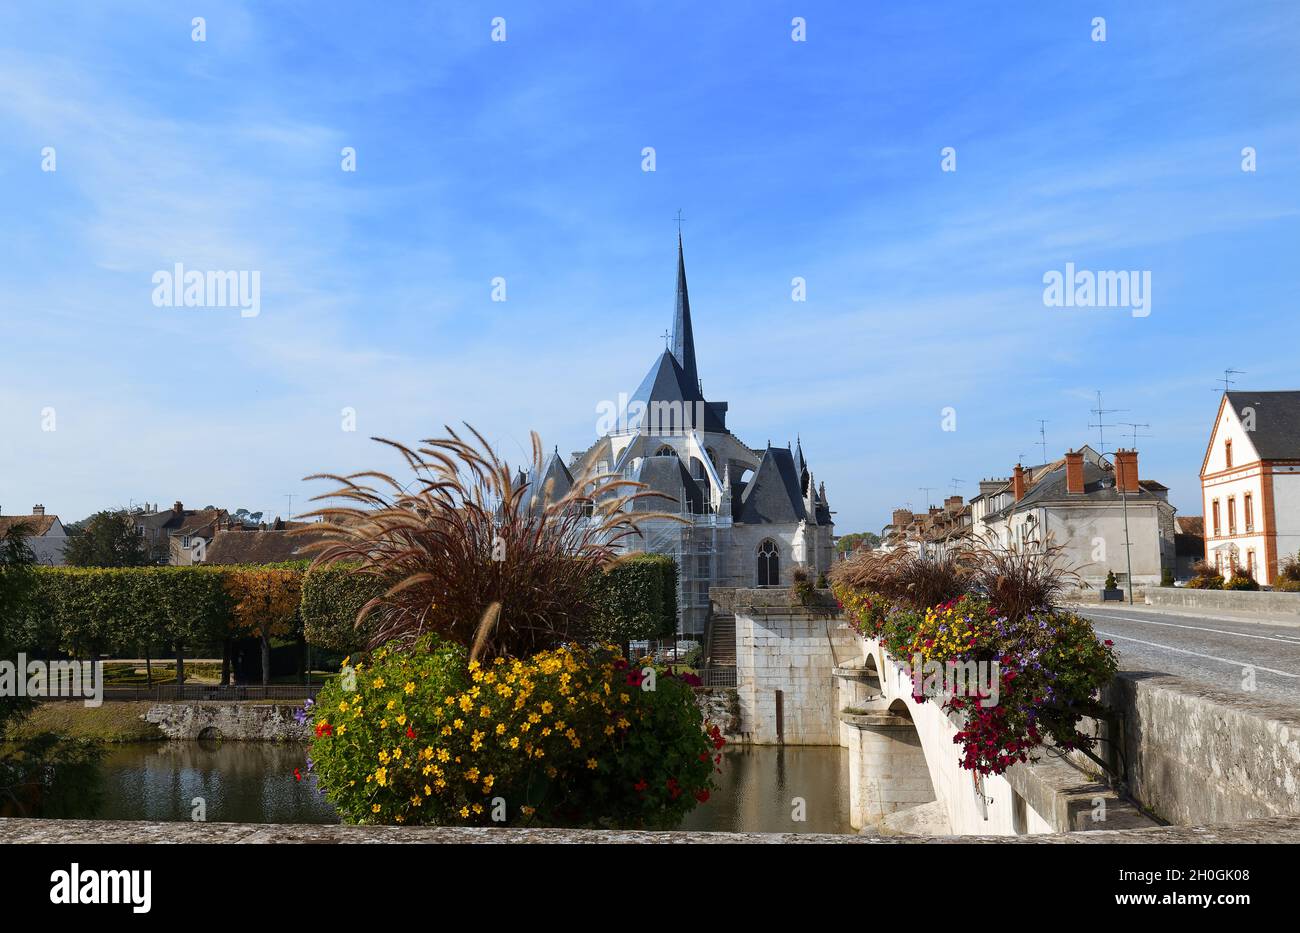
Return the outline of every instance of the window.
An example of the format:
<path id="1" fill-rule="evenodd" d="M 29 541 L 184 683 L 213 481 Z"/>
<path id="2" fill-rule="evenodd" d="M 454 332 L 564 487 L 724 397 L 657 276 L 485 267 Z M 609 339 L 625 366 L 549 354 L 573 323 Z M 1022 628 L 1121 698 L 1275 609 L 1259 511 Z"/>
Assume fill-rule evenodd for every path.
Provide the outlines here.
<path id="1" fill-rule="evenodd" d="M 1221 526 L 1220 521 L 1220 500 L 1214 499 L 1212 505 L 1212 519 L 1213 535 L 1217 537 L 1220 533 Z"/>
<path id="2" fill-rule="evenodd" d="M 1246 563 L 1247 571 L 1252 578 L 1255 576 L 1256 566 L 1255 557 L 1256 551 L 1251 549 L 1247 551 L 1247 561 Z"/>
<path id="3" fill-rule="evenodd" d="M 1248 534 L 1254 530 L 1253 501 L 1253 497 L 1251 493 L 1244 494 L 1244 514 L 1245 530 Z"/>
<path id="4" fill-rule="evenodd" d="M 1232 468 L 1233 464 L 1232 451 L 1232 439 L 1226 439 L 1224 443 L 1224 451 L 1226 468 Z"/>
<path id="5" fill-rule="evenodd" d="M 654 455 L 657 456 L 675 456 L 676 452 L 670 445 L 661 445 Z"/>
<path id="6" fill-rule="evenodd" d="M 1222 576 L 1222 554 L 1216 551 L 1214 562 L 1216 573 Z"/>
<path id="7" fill-rule="evenodd" d="M 759 586 L 776 586 L 780 584 L 779 552 L 777 546 L 771 539 L 762 542 L 759 548 L 757 558 L 758 570 L 757 577 Z"/>
<path id="8" fill-rule="evenodd" d="M 1236 501 L 1235 497 L 1228 497 L 1228 532 L 1230 536 L 1236 534 Z"/>

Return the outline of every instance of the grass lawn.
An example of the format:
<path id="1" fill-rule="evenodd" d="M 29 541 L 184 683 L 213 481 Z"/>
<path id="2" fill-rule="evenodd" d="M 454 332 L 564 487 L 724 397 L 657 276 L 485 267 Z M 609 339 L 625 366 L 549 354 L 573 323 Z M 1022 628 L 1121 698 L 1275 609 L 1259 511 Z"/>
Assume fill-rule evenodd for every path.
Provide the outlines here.
<path id="1" fill-rule="evenodd" d="M 78 701 L 42 702 L 27 719 L 8 730 L 7 738 L 26 739 L 43 732 L 51 732 L 67 738 L 92 739 L 107 742 L 127 742 L 157 740 L 165 738 L 154 724 L 145 722 L 140 718 L 152 704 L 148 702 L 126 701 L 106 701 L 98 708 L 91 708 Z"/>

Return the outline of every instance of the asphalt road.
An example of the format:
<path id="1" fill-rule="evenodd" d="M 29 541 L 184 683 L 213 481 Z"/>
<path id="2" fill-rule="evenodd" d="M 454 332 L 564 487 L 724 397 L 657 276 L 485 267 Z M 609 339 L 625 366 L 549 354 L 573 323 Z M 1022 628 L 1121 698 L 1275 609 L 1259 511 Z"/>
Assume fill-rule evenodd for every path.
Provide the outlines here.
<path id="1" fill-rule="evenodd" d="M 1253 675 L 1255 690 L 1252 696 L 1300 708 L 1300 627 L 1249 621 L 1233 621 L 1143 609 L 1074 607 L 1092 621 L 1099 637 L 1112 640 L 1122 669 L 1151 671 L 1175 675 L 1226 692 L 1244 691 L 1249 677 Z"/>

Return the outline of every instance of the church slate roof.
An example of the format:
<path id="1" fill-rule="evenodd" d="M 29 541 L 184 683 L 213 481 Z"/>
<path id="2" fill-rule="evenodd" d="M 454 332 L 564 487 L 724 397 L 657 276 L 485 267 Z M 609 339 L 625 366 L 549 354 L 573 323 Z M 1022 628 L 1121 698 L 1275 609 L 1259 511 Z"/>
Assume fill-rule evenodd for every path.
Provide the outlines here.
<path id="1" fill-rule="evenodd" d="M 682 510 L 683 502 L 692 515 L 704 512 L 704 495 L 699 485 L 689 474 L 682 462 L 676 455 L 647 457 L 641 460 L 634 479 L 648 487 L 637 492 L 659 492 L 668 498 L 648 496 L 634 500 L 631 507 L 635 511 L 657 511 L 676 512 Z"/>
<path id="2" fill-rule="evenodd" d="M 541 497 L 545 497 L 545 501 L 556 502 L 567 494 L 574 484 L 573 477 L 556 450 L 547 462 L 539 481 L 535 482 L 529 477 L 530 485 L 525 496 L 525 505 L 530 507 Z"/>
<path id="3" fill-rule="evenodd" d="M 1248 407 L 1254 409 L 1254 429 L 1249 435 L 1260 458 L 1265 460 L 1288 459 L 1300 459 L 1300 391 L 1267 391 L 1261 392 L 1231 391 L 1227 393 L 1229 404 L 1240 418 L 1242 409 Z"/>
<path id="4" fill-rule="evenodd" d="M 794 459 L 790 450 L 768 446 L 758 467 L 743 491 L 737 520 L 744 523 L 796 523 L 807 518 Z"/>
<path id="5" fill-rule="evenodd" d="M 706 403 L 697 385 L 688 380 L 682 367 L 672 353 L 665 349 L 631 397 L 631 401 L 638 402 L 645 406 L 645 411 L 630 426 L 637 429 L 647 417 L 652 419 L 647 433 L 656 434 L 674 433 L 653 424 L 654 412 L 658 411 L 661 424 L 668 425 L 676 418 L 682 418 L 686 428 L 722 433 L 726 430 L 716 407 Z M 704 424 L 698 424 L 697 407 L 702 404 Z M 675 430 L 680 433 L 684 427 L 679 424 Z M 655 403 L 659 403 L 660 408 L 651 407 Z M 666 406 L 682 406 L 675 409 Z"/>
<path id="6" fill-rule="evenodd" d="M 684 256 L 681 236 L 679 230 L 679 241 L 675 312 L 672 336 L 673 346 L 673 355 L 682 369 L 687 385 L 698 388 L 699 383 L 688 294 L 684 264 Z"/>

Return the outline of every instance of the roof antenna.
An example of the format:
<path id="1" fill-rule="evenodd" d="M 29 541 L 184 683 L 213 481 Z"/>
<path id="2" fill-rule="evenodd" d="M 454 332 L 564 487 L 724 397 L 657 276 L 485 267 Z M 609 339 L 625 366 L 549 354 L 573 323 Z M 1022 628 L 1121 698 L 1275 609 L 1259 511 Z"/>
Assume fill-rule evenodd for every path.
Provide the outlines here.
<path id="1" fill-rule="evenodd" d="M 1245 374 L 1245 371 L 1241 371 L 1230 368 L 1224 370 L 1224 375 L 1221 381 L 1225 384 L 1223 390 L 1225 394 L 1229 391 L 1228 387 L 1233 384 L 1235 384 L 1235 381 L 1230 379 L 1230 376 L 1236 374 Z"/>
<path id="2" fill-rule="evenodd" d="M 1045 435 L 1045 424 L 1047 423 L 1047 419 L 1038 419 L 1040 426 L 1040 441 L 1039 443 L 1042 449 L 1043 457 L 1043 463 L 1048 463 L 1047 452 L 1047 445 Z"/>

